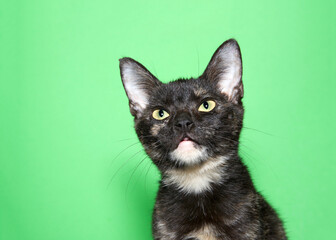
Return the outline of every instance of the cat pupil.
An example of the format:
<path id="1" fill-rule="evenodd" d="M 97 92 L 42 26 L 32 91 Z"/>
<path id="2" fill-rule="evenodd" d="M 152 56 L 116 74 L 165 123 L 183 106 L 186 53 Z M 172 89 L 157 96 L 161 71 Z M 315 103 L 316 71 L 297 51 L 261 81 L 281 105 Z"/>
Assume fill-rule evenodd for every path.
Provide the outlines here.
<path id="1" fill-rule="evenodd" d="M 205 109 L 208 109 L 209 105 L 208 102 L 204 102 L 203 105 Z"/>
<path id="2" fill-rule="evenodd" d="M 162 117 L 164 116 L 164 111 L 162 110 L 159 111 L 159 116 Z"/>

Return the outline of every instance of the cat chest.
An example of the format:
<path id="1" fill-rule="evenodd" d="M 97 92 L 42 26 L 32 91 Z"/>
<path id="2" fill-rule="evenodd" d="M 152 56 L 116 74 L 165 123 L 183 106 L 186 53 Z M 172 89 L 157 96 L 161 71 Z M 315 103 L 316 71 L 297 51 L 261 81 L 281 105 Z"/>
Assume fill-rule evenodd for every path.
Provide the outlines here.
<path id="1" fill-rule="evenodd" d="M 182 239 L 183 240 L 219 240 L 219 233 L 214 226 L 213 226 L 209 224 L 202 225 L 202 226 L 196 229 L 190 230 L 183 230 L 183 228 L 174 229 L 174 230 L 169 228 L 168 224 L 164 223 L 163 221 L 159 221 L 157 224 L 157 230 L 158 230 L 155 235 L 161 239 L 170 240 Z"/>
<path id="2" fill-rule="evenodd" d="M 225 199 L 218 197 L 218 194 L 212 196 L 206 195 L 197 195 L 189 196 L 186 198 L 176 198 L 176 193 L 171 193 L 169 199 L 167 197 L 167 192 L 165 192 L 164 197 L 159 193 L 155 214 L 154 212 L 155 218 L 165 233 L 168 233 L 168 236 L 174 236 L 176 237 L 171 239 L 197 240 L 238 239 L 255 239 L 253 238 L 246 238 L 246 235 L 254 237 L 258 224 L 250 221 L 248 217 L 249 207 L 243 204 L 238 204 L 236 208 L 232 206 L 236 205 L 227 196 Z M 183 236 L 183 238 L 179 238 L 175 236 Z"/>
<path id="3" fill-rule="evenodd" d="M 216 240 L 216 236 L 220 234 L 219 228 L 223 224 L 221 211 L 216 208 L 216 204 L 212 205 L 208 204 L 209 205 L 205 206 L 203 201 L 194 199 L 195 200 L 183 201 L 184 202 L 175 201 L 174 204 L 166 205 L 162 205 L 158 208 L 161 209 L 156 213 L 157 217 L 157 222 L 163 232 L 170 233 L 167 235 L 186 236 L 186 237 L 182 239 Z"/>
<path id="4" fill-rule="evenodd" d="M 210 225 L 206 225 L 201 228 L 186 235 L 188 236 L 184 239 L 189 239 L 206 240 L 216 240 L 220 239 L 217 236 L 218 234 L 214 227 Z"/>

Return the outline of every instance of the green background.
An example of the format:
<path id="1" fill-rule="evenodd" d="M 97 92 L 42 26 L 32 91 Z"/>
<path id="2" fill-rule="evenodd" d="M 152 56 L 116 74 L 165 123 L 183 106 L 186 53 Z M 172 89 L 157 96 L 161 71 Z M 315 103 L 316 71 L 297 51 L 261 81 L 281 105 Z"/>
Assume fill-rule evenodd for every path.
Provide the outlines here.
<path id="1" fill-rule="evenodd" d="M 69 0 L 47 1 L 40 0 L 14 1 L 0 2 L 0 231 L 0 240 L 64 240 L 151 239 L 151 213 L 158 185 L 159 174 L 144 153 L 136 138 L 126 96 L 119 76 L 118 59 L 125 56 L 132 57 L 141 62 L 163 82 L 182 77 L 197 76 L 202 73 L 215 49 L 228 38 L 236 38 L 241 46 L 244 69 L 243 79 L 245 88 L 245 128 L 242 133 L 240 151 L 252 174 L 256 186 L 279 212 L 284 221 L 290 240 L 335 239 L 336 191 L 335 103 L 336 1 L 295 1 L 291 0 L 273 1 L 153 1 Z"/>

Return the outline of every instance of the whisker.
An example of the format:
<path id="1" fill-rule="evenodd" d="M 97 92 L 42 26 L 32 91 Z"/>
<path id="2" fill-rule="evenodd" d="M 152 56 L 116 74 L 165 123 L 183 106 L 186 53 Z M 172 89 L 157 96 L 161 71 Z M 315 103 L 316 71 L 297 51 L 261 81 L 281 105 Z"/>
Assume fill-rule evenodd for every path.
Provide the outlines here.
<path id="1" fill-rule="evenodd" d="M 133 140 L 137 139 L 137 137 L 134 137 L 130 138 L 120 139 L 113 141 L 111 142 L 120 142 L 124 141 Z"/>
<path id="2" fill-rule="evenodd" d="M 145 175 L 145 187 L 146 195 L 148 193 L 147 188 L 147 180 L 148 174 L 151 168 L 154 164 L 151 162 L 153 161 L 149 161 L 149 165 Z"/>
<path id="3" fill-rule="evenodd" d="M 268 133 L 264 131 L 263 131 L 253 128 L 243 126 L 242 128 L 244 129 L 251 130 L 261 133 L 262 133 L 269 136 L 275 137 L 275 135 Z"/>
<path id="4" fill-rule="evenodd" d="M 129 180 L 128 181 L 126 188 L 125 197 L 125 202 L 127 198 L 127 194 L 129 186 L 129 185 L 134 174 L 138 168 L 144 161 L 147 157 L 147 154 L 136 166 L 134 170 L 133 170 Z"/>
<path id="5" fill-rule="evenodd" d="M 107 189 L 113 181 L 114 179 L 121 169 L 127 165 L 128 162 L 129 164 L 129 160 L 130 160 L 138 154 L 144 150 L 142 149 L 138 151 L 134 154 L 126 161 L 122 164 L 123 165 L 118 168 L 118 169 L 111 178 L 108 184 Z"/>
<path id="6" fill-rule="evenodd" d="M 270 136 L 274 137 L 275 135 L 272 134 L 264 131 L 249 127 L 245 126 L 242 126 L 242 129 L 250 130 L 260 133 Z M 218 129 L 207 127 L 201 127 L 199 128 L 210 130 L 217 131 L 215 132 L 219 131 Z M 221 125 L 221 127 L 233 127 L 230 125 Z"/>
<path id="7" fill-rule="evenodd" d="M 120 155 L 133 146 L 138 145 L 136 144 L 140 144 L 140 142 L 135 142 L 137 143 L 134 143 L 130 145 L 117 154 L 112 160 L 109 167 L 110 168 L 114 162 Z"/>

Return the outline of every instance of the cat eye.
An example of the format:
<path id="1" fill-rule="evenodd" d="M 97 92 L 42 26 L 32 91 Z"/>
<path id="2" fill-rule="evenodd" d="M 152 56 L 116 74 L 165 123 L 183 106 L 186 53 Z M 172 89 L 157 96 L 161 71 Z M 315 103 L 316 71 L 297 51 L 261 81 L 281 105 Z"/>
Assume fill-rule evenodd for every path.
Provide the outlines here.
<path id="1" fill-rule="evenodd" d="M 198 111 L 203 112 L 209 112 L 215 108 L 216 104 L 215 102 L 211 100 L 206 100 L 208 101 L 201 102 L 203 103 L 199 106 Z"/>
<path id="2" fill-rule="evenodd" d="M 169 116 L 168 112 L 164 111 L 166 110 L 160 109 L 158 109 L 152 112 L 154 113 L 152 115 L 154 119 L 159 120 L 163 120 L 167 118 Z"/>

